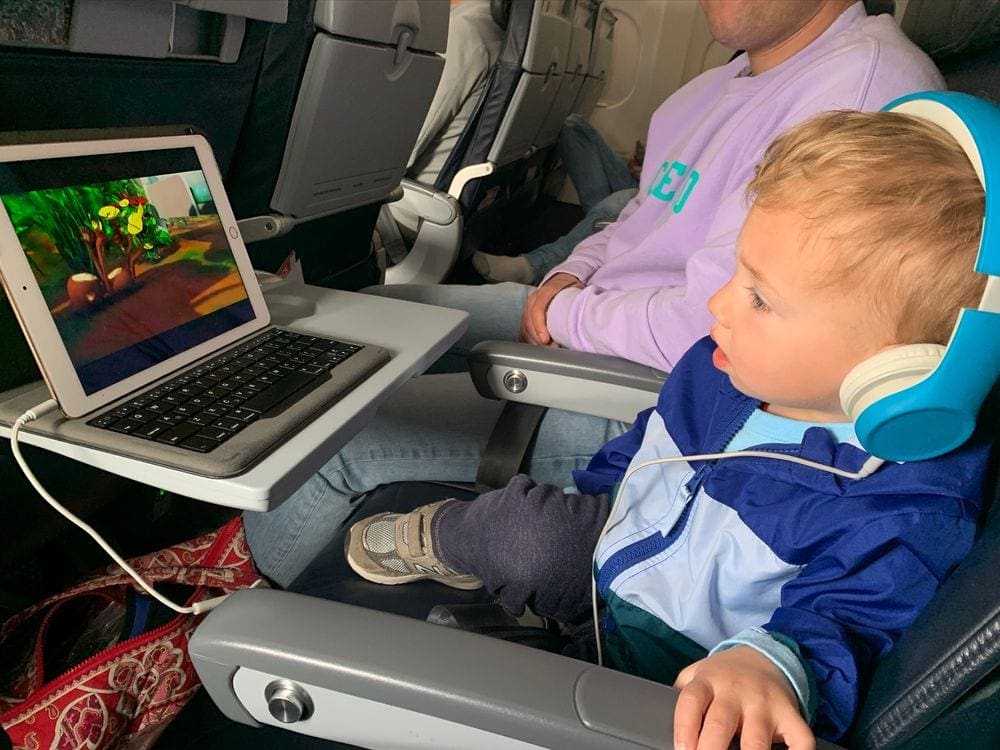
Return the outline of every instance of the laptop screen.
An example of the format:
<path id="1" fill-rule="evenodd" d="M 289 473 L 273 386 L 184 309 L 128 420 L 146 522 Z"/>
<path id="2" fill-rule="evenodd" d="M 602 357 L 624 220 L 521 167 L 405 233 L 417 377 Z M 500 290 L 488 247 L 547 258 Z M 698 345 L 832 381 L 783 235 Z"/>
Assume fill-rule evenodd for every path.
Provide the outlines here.
<path id="1" fill-rule="evenodd" d="M 254 319 L 254 313 L 212 195 L 193 147 L 163 150 L 31 160 L 0 164 L 0 197 L 85 393 L 92 394 Z"/>

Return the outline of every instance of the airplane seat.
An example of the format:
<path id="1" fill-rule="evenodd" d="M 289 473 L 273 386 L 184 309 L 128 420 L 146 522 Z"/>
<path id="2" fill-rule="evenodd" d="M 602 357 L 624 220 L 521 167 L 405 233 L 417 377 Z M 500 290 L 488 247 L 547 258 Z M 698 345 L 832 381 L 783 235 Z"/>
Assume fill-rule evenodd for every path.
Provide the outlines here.
<path id="1" fill-rule="evenodd" d="M 496 243 L 509 234 L 510 227 L 523 225 L 538 201 L 547 168 L 547 156 L 586 79 L 590 64 L 597 5 L 594 0 L 496 0 L 494 6 L 504 5 L 507 34 L 501 56 L 473 114 L 439 174 L 433 189 L 445 192 L 457 202 L 450 213 L 441 206 L 427 205 L 430 188 L 403 181 L 405 199 L 388 207 L 399 223 L 418 233 L 411 249 L 402 261 L 386 270 L 385 283 L 439 283 L 445 279 L 464 247 L 479 246 L 484 238 Z M 444 218 L 452 223 L 445 232 L 439 229 Z M 427 221 L 427 210 L 443 216 Z M 454 222 L 453 215 L 459 211 L 465 222 Z"/>
<path id="2" fill-rule="evenodd" d="M 993 101 L 1000 101 L 1000 1 L 952 0 L 945 2 L 938 0 L 909 0 L 899 21 L 904 32 L 934 60 L 943 75 L 950 90 L 964 91 Z"/>
<path id="3" fill-rule="evenodd" d="M 27 2 L 8 29 L 0 29 L 0 91 L 8 103 L 0 114 L 0 132 L 182 125 L 201 129 L 211 142 L 255 266 L 274 271 L 295 248 L 307 282 L 357 289 L 377 281 L 379 275 L 370 243 L 378 203 L 389 198 L 398 183 L 440 75 L 448 17 L 448 3 L 425 0 L 371 4 L 358 0 L 277 0 L 265 3 L 224 0 L 172 0 L 138 4 L 104 0 L 80 0 L 58 11 L 53 3 Z M 342 107 L 345 96 L 353 102 L 364 96 L 363 106 Z"/>
<path id="4" fill-rule="evenodd" d="M 910 750 L 928 750 L 945 747 L 988 748 L 1000 745 L 1000 613 L 1000 586 L 996 574 L 1000 556 L 1000 444 L 994 444 L 985 483 L 980 533 L 969 555 L 943 584 L 934 598 L 876 669 L 846 744 L 852 748 L 867 750 L 904 747 Z M 995 387 L 979 418 L 979 423 L 1000 441 L 1000 385 Z"/>
<path id="5" fill-rule="evenodd" d="M 590 66 L 590 57 L 594 45 L 596 21 L 598 17 L 599 5 L 598 0 L 577 0 L 572 7 L 572 15 L 569 19 L 570 34 L 566 65 L 559 82 L 559 86 L 542 123 L 533 141 L 533 145 L 536 150 L 542 149 L 556 142 L 565 120 L 571 112 L 585 80 Z"/>
<path id="6" fill-rule="evenodd" d="M 402 199 L 387 205 L 391 220 L 415 236 L 408 251 L 403 245 L 402 235 L 387 222 L 383 234 L 392 237 L 395 244 L 402 246 L 398 254 L 404 257 L 385 270 L 384 284 L 437 283 L 445 279 L 461 252 L 465 229 L 464 217 L 473 212 L 482 196 L 464 187 L 475 176 L 491 174 L 494 166 L 485 161 L 500 123 L 509 107 L 522 72 L 522 63 L 537 14 L 536 0 L 491 0 L 490 9 L 494 22 L 505 31 L 503 47 L 477 103 L 450 153 L 441 168 L 433 185 L 426 185 L 407 179 L 402 182 L 404 193 Z"/>
<path id="7" fill-rule="evenodd" d="M 524 645 L 419 621 L 437 604 L 486 603 L 484 593 L 452 590 L 426 581 L 394 588 L 366 582 L 352 574 L 343 557 L 343 531 L 287 591 L 240 591 L 211 614 L 195 634 L 190 648 L 208 692 L 225 716 L 241 724 L 226 725 L 201 695 L 189 717 L 182 713 L 168 736 L 210 738 L 214 747 L 322 748 L 361 747 L 478 747 L 671 748 L 671 714 L 677 693 L 672 688 Z M 997 691 L 1000 686 L 1000 650 L 996 636 L 1000 623 L 1000 589 L 995 572 L 1000 563 L 1000 445 L 994 445 L 984 493 L 984 525 L 969 555 L 944 582 L 935 597 L 876 670 L 854 726 L 842 742 L 845 748 L 872 750 L 955 747 L 971 750 L 994 748 L 1000 739 Z M 404 511 L 447 496 L 469 497 L 454 488 L 426 483 L 399 483 L 379 491 L 362 506 L 357 518 L 385 510 Z M 265 688 L 277 682 L 314 702 L 313 718 L 272 720 Z M 1000 387 L 995 389 L 979 421 L 1000 439 Z M 818 750 L 833 750 L 838 746 L 818 740 Z M 353 712 L 364 712 L 364 720 L 356 721 Z M 319 741 L 318 736 L 346 743 Z"/>
<path id="8" fill-rule="evenodd" d="M 293 248 L 302 260 L 307 282 L 355 289 L 378 281 L 379 272 L 371 252 L 371 235 L 381 203 L 395 199 L 409 156 L 441 75 L 448 22 L 448 4 L 435 1 L 367 3 L 362 0 L 318 0 L 306 3 L 308 13 L 291 33 L 297 64 L 289 64 L 288 53 L 279 47 L 265 60 L 261 73 L 262 84 L 250 122 L 253 127 L 244 141 L 246 157 L 241 162 L 244 190 L 234 195 L 234 206 L 248 206 L 241 228 L 255 243 L 256 255 L 275 268 Z M 258 152 L 267 156 L 263 166 L 252 156 Z M 285 143 L 283 153 L 275 144 Z"/>
<path id="9" fill-rule="evenodd" d="M 532 142 L 548 110 L 548 105 L 555 93 L 566 64 L 572 30 L 571 24 L 573 0 L 514 0 L 510 7 L 505 45 L 493 79 L 476 114 L 468 143 L 462 142 L 446 163 L 436 185 L 459 197 L 463 205 L 472 205 L 471 197 L 464 194 L 469 178 L 459 176 L 462 171 L 488 163 L 495 169 L 522 159 L 532 151 Z"/>
<path id="10" fill-rule="evenodd" d="M 209 134 L 221 168 L 227 172 L 236 150 L 239 128 L 252 95 L 256 71 L 261 63 L 270 25 L 284 25 L 288 16 L 288 2 L 232 4 L 203 0 L 151 3 L 141 7 L 129 4 L 82 0 L 58 9 L 57 4 L 31 0 L 5 10 L 4 26 L 0 28 L 0 67 L 5 105 L 0 112 L 0 131 L 35 131 L 182 124 L 194 124 Z"/>
<path id="11" fill-rule="evenodd" d="M 588 119 L 595 108 L 609 76 L 615 25 L 617 18 L 606 2 L 601 2 L 591 21 L 593 25 L 593 34 L 587 70 L 572 108 L 572 113 Z"/>
<path id="12" fill-rule="evenodd" d="M 499 123 L 495 138 L 486 155 L 493 174 L 481 175 L 464 189 L 470 193 L 462 196 L 462 203 L 476 208 L 466 221 L 469 247 L 505 247 L 510 237 L 509 228 L 526 225 L 535 214 L 549 175 L 555 164 L 554 144 L 586 78 L 590 65 L 598 5 L 592 0 L 546 0 L 537 4 L 522 68 L 523 72 L 511 99 L 509 110 Z"/>

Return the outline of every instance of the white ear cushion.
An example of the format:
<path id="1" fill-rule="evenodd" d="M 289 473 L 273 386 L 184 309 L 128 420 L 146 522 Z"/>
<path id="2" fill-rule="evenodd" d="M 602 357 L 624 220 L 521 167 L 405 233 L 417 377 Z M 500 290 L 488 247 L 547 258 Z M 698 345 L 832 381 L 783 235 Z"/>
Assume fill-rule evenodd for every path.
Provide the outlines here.
<path id="1" fill-rule="evenodd" d="M 943 358 L 946 347 L 936 344 L 923 343 L 897 346 L 885 350 L 861 362 L 848 373 L 841 386 L 840 399 L 843 410 L 853 422 L 870 405 L 880 399 L 914 385 L 932 372 Z"/>

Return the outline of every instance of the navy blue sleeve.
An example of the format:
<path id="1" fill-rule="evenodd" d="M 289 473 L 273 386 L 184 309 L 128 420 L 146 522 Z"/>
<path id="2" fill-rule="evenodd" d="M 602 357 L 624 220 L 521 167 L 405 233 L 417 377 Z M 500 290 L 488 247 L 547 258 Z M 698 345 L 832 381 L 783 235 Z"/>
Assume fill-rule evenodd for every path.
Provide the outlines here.
<path id="1" fill-rule="evenodd" d="M 865 526 L 864 533 L 843 536 L 804 567 L 798 576 L 781 589 L 781 603 L 764 629 L 792 638 L 799 646 L 804 659 L 814 676 L 818 693 L 817 712 L 813 728 L 818 736 L 836 741 L 850 726 L 858 709 L 859 689 L 877 664 L 930 600 L 943 580 L 971 549 L 976 525 L 968 519 L 941 513 L 906 513 L 884 517 Z"/>

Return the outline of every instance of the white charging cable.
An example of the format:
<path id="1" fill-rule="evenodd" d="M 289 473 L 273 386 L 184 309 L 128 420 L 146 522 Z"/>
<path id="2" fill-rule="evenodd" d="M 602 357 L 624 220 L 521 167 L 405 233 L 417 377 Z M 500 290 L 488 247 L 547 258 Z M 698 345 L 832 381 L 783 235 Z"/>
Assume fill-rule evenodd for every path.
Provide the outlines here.
<path id="1" fill-rule="evenodd" d="M 720 460 L 741 457 L 753 457 L 787 461 L 823 471 L 849 479 L 858 480 L 868 477 L 884 464 L 884 460 L 874 456 L 869 457 L 857 472 L 850 472 L 796 456 L 757 450 L 747 450 L 721 453 L 666 457 L 644 461 L 630 468 L 624 476 L 618 490 L 617 498 L 623 498 L 625 488 L 636 472 L 652 466 L 681 461 L 697 461 Z M 603 654 L 600 633 L 597 592 L 597 575 L 591 575 L 592 614 L 597 652 L 598 665 L 603 667 Z M 598 552 L 601 542 L 611 527 L 624 503 L 615 502 L 596 542 L 592 559 L 592 569 L 596 569 Z"/>
<path id="2" fill-rule="evenodd" d="M 11 429 L 11 449 L 15 459 L 28 481 L 44 500 L 61 515 L 88 534 L 112 559 L 121 568 L 144 590 L 152 597 L 165 606 L 180 614 L 199 614 L 210 611 L 227 598 L 229 594 L 197 602 L 189 606 L 181 606 L 160 594 L 148 583 L 104 540 L 96 530 L 63 506 L 48 493 L 28 466 L 21 452 L 18 442 L 19 431 L 27 424 L 56 409 L 59 404 L 51 399 L 28 410 L 15 421 Z"/>

